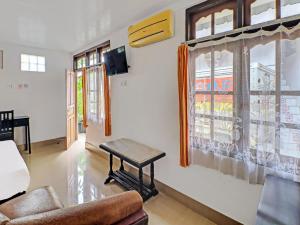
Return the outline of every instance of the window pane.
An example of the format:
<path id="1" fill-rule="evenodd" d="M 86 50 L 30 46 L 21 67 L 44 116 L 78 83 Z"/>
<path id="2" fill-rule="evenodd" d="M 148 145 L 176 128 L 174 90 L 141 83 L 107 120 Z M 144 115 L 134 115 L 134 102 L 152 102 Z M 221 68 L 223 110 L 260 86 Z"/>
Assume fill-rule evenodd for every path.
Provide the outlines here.
<path id="1" fill-rule="evenodd" d="M 29 71 L 29 64 L 27 63 L 21 63 L 21 71 Z"/>
<path id="2" fill-rule="evenodd" d="M 231 95 L 215 95 L 214 98 L 214 115 L 217 116 L 232 117 L 233 115 L 233 96 Z"/>
<path id="3" fill-rule="evenodd" d="M 92 90 L 96 90 L 96 77 L 94 72 L 92 71 L 93 72 L 89 72 L 89 89 Z"/>
<path id="4" fill-rule="evenodd" d="M 196 69 L 196 73 L 195 78 L 196 76 L 195 86 L 195 90 L 198 91 L 210 91 L 211 89 L 211 53 L 205 53 L 207 54 L 202 54 L 197 57 L 196 60 L 195 64 Z"/>
<path id="5" fill-rule="evenodd" d="M 281 0 L 281 17 L 293 16 L 294 15 L 300 14 L 300 0 Z"/>
<path id="6" fill-rule="evenodd" d="M 29 68 L 30 71 L 35 72 L 37 71 L 37 64 L 30 63 Z"/>
<path id="7" fill-rule="evenodd" d="M 21 62 L 24 63 L 28 63 L 29 61 L 29 55 L 23 54 L 21 54 Z"/>
<path id="8" fill-rule="evenodd" d="M 89 101 L 92 102 L 96 102 L 96 92 L 90 92 L 89 95 Z"/>
<path id="9" fill-rule="evenodd" d="M 200 138 L 207 139 L 211 139 L 211 134 L 210 136 L 211 128 L 211 120 L 207 118 L 196 117 L 195 120 L 195 135 Z"/>
<path id="10" fill-rule="evenodd" d="M 250 124 L 250 148 L 253 149 L 257 149 L 257 151 L 275 152 L 275 128 L 274 126 L 270 126 L 259 124 Z"/>
<path id="11" fill-rule="evenodd" d="M 225 50 L 221 51 L 215 51 L 214 54 L 214 62 L 215 66 L 214 77 L 214 90 L 217 91 L 233 91 L 233 53 Z"/>
<path id="12" fill-rule="evenodd" d="M 38 72 L 45 72 L 45 65 L 38 65 Z"/>
<path id="13" fill-rule="evenodd" d="M 264 95 L 256 96 L 251 95 L 250 98 L 250 119 L 252 120 L 265 121 L 271 122 L 275 122 L 275 117 L 276 113 L 275 110 L 276 110 L 275 105 L 275 96 L 268 95 Z"/>
<path id="14" fill-rule="evenodd" d="M 37 56 L 30 55 L 29 58 L 30 65 L 31 64 L 37 64 Z"/>
<path id="15" fill-rule="evenodd" d="M 233 14 L 234 16 L 233 10 L 226 9 L 221 12 L 219 12 L 215 13 L 215 33 L 220 33 L 228 31 L 233 30 Z"/>
<path id="16" fill-rule="evenodd" d="M 282 51 L 281 76 L 281 90 L 292 91 L 299 91 L 300 89 L 300 84 L 299 80 L 300 74 L 300 65 L 299 61 L 300 57 L 300 38 L 299 38 L 295 40 L 283 40 L 281 41 L 282 45 Z"/>
<path id="17" fill-rule="evenodd" d="M 77 68 L 80 69 L 82 68 L 82 62 L 83 61 L 79 60 L 77 62 Z"/>
<path id="18" fill-rule="evenodd" d="M 281 128 L 280 133 L 280 153 L 287 156 L 300 158 L 300 130 L 285 128 Z"/>
<path id="19" fill-rule="evenodd" d="M 233 123 L 230 121 L 214 120 L 214 140 L 223 143 L 232 143 L 233 139 L 232 134 L 233 136 Z"/>
<path id="20" fill-rule="evenodd" d="M 89 113 L 95 114 L 96 112 L 96 103 L 92 103 L 88 104 L 90 105 L 89 111 L 91 112 Z"/>
<path id="21" fill-rule="evenodd" d="M 196 23 L 196 38 L 199 38 L 208 36 L 212 34 L 211 24 L 212 16 L 213 15 L 208 15 L 207 17 L 203 17 L 199 19 Z"/>
<path id="22" fill-rule="evenodd" d="M 96 64 L 97 63 L 96 60 L 96 53 L 92 53 L 91 55 L 90 53 L 89 60 L 89 65 L 91 66 Z"/>
<path id="23" fill-rule="evenodd" d="M 281 99 L 281 122 L 286 123 L 296 124 L 300 124 L 300 97 L 298 96 L 282 96 Z"/>
<path id="24" fill-rule="evenodd" d="M 252 25 L 276 19 L 275 0 L 256 0 L 255 2 L 251 4 L 251 23 Z"/>
<path id="25" fill-rule="evenodd" d="M 212 96 L 208 95 L 197 94 L 195 97 L 195 111 L 197 114 L 201 114 L 210 115 L 211 113 L 211 97 Z"/>
<path id="26" fill-rule="evenodd" d="M 45 57 L 38 57 L 38 64 L 43 65 L 45 65 Z"/>
<path id="27" fill-rule="evenodd" d="M 259 45 L 255 47 L 250 50 L 250 87 L 251 91 L 274 91 L 275 89 L 275 63 L 275 58 L 276 56 L 275 51 L 276 47 L 275 46 L 275 42 L 271 42 L 265 45 Z"/>

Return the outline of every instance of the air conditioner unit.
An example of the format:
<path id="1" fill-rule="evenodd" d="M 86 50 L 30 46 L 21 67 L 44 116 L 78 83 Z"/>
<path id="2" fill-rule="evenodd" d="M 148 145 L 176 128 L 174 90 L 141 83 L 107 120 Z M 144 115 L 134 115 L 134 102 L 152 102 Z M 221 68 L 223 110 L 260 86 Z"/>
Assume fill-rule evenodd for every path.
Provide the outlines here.
<path id="1" fill-rule="evenodd" d="M 128 30 L 129 45 L 132 47 L 140 47 L 164 40 L 170 38 L 174 35 L 174 18 L 173 13 L 170 9 L 166 11 L 162 12 L 144 20 L 136 24 L 129 27 Z"/>

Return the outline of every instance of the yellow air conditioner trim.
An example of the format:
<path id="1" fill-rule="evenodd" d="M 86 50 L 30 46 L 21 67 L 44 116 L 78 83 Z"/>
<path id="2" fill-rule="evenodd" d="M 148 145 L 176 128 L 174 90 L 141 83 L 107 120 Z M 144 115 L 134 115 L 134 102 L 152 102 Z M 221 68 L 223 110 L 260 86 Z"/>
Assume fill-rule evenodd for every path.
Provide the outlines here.
<path id="1" fill-rule="evenodd" d="M 129 37 L 128 35 L 129 41 L 129 45 L 133 47 L 139 47 L 167 39 L 173 36 L 174 34 L 174 19 L 172 10 L 168 10 L 153 16 L 140 22 L 139 23 L 129 27 L 128 29 Z"/>

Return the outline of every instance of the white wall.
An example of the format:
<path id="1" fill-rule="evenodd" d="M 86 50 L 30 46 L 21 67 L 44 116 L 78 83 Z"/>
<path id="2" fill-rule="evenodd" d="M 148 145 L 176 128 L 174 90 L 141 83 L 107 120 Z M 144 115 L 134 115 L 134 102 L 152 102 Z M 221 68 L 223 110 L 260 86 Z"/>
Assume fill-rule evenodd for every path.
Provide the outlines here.
<path id="1" fill-rule="evenodd" d="M 4 69 L 0 71 L 0 110 L 15 110 L 15 115 L 26 115 L 30 116 L 31 134 L 31 141 L 36 142 L 65 136 L 66 119 L 65 118 L 66 105 L 65 88 L 65 69 L 71 68 L 72 62 L 71 54 L 64 52 L 41 49 L 26 47 L 5 43 L 0 43 L 0 49 L 4 51 Z M 46 73 L 26 72 L 21 72 L 20 67 L 20 53 L 26 53 L 36 55 L 41 55 L 46 57 Z M 19 144 L 24 143 L 23 130 L 19 128 L 16 133 L 16 140 Z M 24 88 L 25 83 L 29 88 Z M 23 86 L 22 88 L 19 88 L 19 84 Z"/>
<path id="2" fill-rule="evenodd" d="M 156 178 L 160 181 L 204 204 L 244 224 L 254 224 L 261 190 L 261 185 L 251 185 L 244 181 L 233 177 L 224 175 L 217 171 L 198 166 L 191 166 L 187 169 L 179 167 L 179 123 L 177 73 L 177 48 L 184 39 L 185 35 L 185 8 L 198 1 L 189 0 L 170 6 L 175 12 L 175 37 L 169 40 L 136 49 L 127 46 L 127 27 L 113 33 L 106 38 L 85 47 L 86 48 L 110 39 L 112 48 L 126 45 L 129 64 L 131 68 L 128 74 L 112 77 L 112 101 L 112 139 L 122 137 L 130 138 L 166 152 L 168 156 L 156 163 Z M 103 137 L 103 128 L 91 124 L 87 131 L 87 142 L 97 146 L 107 139 Z M 120 85 L 123 81 L 127 81 L 127 86 Z"/>

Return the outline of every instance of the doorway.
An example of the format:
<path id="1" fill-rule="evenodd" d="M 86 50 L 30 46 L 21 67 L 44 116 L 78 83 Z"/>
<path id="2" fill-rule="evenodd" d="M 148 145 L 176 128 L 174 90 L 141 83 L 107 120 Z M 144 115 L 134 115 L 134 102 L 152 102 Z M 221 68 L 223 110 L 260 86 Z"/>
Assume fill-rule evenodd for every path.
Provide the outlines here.
<path id="1" fill-rule="evenodd" d="M 83 125 L 83 85 L 82 87 L 83 81 L 82 83 L 83 76 L 82 71 L 78 71 L 76 72 L 77 80 L 77 118 L 78 134 L 81 135 L 85 134 L 86 132 L 86 130 L 84 126 Z"/>

